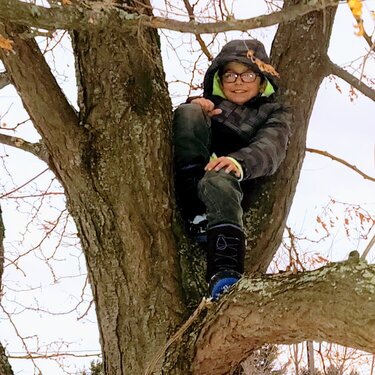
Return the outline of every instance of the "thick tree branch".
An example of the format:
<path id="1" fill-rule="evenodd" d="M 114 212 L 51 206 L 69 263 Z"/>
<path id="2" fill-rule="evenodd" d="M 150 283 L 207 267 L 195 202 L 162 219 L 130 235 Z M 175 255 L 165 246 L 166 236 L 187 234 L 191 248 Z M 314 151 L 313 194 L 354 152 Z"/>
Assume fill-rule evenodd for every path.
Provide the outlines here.
<path id="1" fill-rule="evenodd" d="M 375 178 L 370 176 L 366 174 L 360 170 L 355 166 L 342 159 L 331 154 L 325 151 L 320 150 L 312 148 L 306 148 L 306 151 L 313 153 L 314 153 L 328 157 L 335 161 L 336 161 L 348 167 L 354 171 L 359 174 L 365 179 L 375 182 Z"/>
<path id="2" fill-rule="evenodd" d="M 232 365 L 241 361 L 253 350 L 266 343 L 277 344 L 290 344 L 307 340 L 326 341 L 356 348 L 369 352 L 375 352 L 375 326 L 373 318 L 373 312 L 375 308 L 375 266 L 359 260 L 359 254 L 353 251 L 346 262 L 334 263 L 317 270 L 290 275 L 269 275 L 259 278 L 243 278 L 231 292 L 220 300 L 215 309 L 209 312 L 203 322 L 203 328 L 196 327 L 200 332 L 197 340 L 193 374 L 206 375 L 227 374 Z"/>
<path id="3" fill-rule="evenodd" d="M 36 156 L 46 163 L 48 162 L 48 154 L 46 149 L 42 143 L 31 143 L 21 138 L 12 136 L 5 135 L 0 133 L 0 143 L 13 147 L 17 148 L 30 153 Z"/>
<path id="4" fill-rule="evenodd" d="M 327 75 L 332 74 L 342 79 L 352 86 L 364 95 L 371 99 L 375 102 L 375 90 L 372 89 L 357 78 L 349 73 L 344 69 L 335 64 L 331 61 L 328 58 Z"/>
<path id="5" fill-rule="evenodd" d="M 59 154 L 62 162 L 64 161 L 71 166 L 75 163 L 79 163 L 79 159 L 71 157 L 78 154 L 79 145 L 84 135 L 83 127 L 79 126 L 78 117 L 75 111 L 66 98 L 58 84 L 34 39 L 23 40 L 20 34 L 25 31 L 25 27 L 7 23 L 0 26 L 0 32 L 4 37 L 13 40 L 13 52 L 0 51 L 0 56 L 12 81 L 20 95 L 25 108 L 42 138 L 45 146 L 49 153 Z"/>
<path id="6" fill-rule="evenodd" d="M 0 90 L 5 87 L 9 84 L 10 84 L 10 80 L 8 74 L 5 72 L 1 72 L 0 75 Z"/>
<path id="7" fill-rule="evenodd" d="M 271 14 L 243 20 L 231 20 L 205 23 L 191 22 L 184 22 L 161 17 L 155 17 L 144 14 L 129 13 L 116 5 L 109 5 L 102 2 L 82 3 L 74 5 L 51 8 L 47 8 L 30 3 L 23 2 L 16 0 L 3 0 L 0 4 L 0 10 L 1 18 L 20 24 L 49 30 L 66 29 L 74 30 L 93 28 L 105 29 L 111 22 L 111 27 L 117 27 L 123 31 L 127 28 L 139 27 L 140 24 L 147 27 L 167 29 L 187 33 L 192 33 L 197 35 L 207 33 L 215 33 L 233 30 L 249 30 L 273 25 L 294 20 L 311 12 L 338 5 L 338 0 L 323 0 L 312 2 L 308 4 L 299 4 Z"/>

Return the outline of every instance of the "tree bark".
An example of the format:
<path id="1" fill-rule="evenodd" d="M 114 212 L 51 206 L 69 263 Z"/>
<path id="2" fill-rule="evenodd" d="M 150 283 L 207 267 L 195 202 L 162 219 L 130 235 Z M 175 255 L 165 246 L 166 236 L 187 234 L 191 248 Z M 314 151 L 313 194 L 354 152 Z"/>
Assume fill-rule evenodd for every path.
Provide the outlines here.
<path id="1" fill-rule="evenodd" d="M 253 350 L 267 343 L 276 344 L 291 344 L 308 340 L 333 342 L 371 352 L 375 352 L 375 325 L 373 320 L 375 283 L 375 266 L 359 260 L 358 252 L 347 261 L 328 265 L 317 270 L 290 275 L 268 275 L 258 278 L 242 278 L 234 289 L 209 311 L 203 322 L 195 343 L 196 349 L 193 374 L 206 375 L 218 375 L 227 374 L 233 364 L 240 363 Z"/>
<path id="2" fill-rule="evenodd" d="M 289 22 L 280 25 L 273 42 L 271 58 L 281 77 L 284 101 L 290 106 L 293 115 L 292 132 L 286 158 L 276 173 L 272 177 L 258 179 L 254 181 L 251 210 L 246 214 L 245 219 L 248 235 L 248 247 L 246 257 L 248 272 L 265 272 L 281 242 L 286 220 L 293 200 L 305 153 L 307 129 L 319 87 L 326 73 L 326 57 L 336 8 L 330 8 L 324 11 L 311 13 L 293 22 Z M 289 0 L 284 2 L 284 7 L 290 6 L 297 1 Z"/>
<path id="3" fill-rule="evenodd" d="M 166 18 L 153 16 L 147 9 L 151 9 L 148 2 L 144 1 L 145 7 L 141 7 L 143 2 L 123 1 L 128 8 L 119 6 L 115 3 L 106 3 L 91 1 L 86 1 L 83 5 L 78 2 L 74 2 L 68 6 L 52 7 L 48 8 L 31 3 L 27 3 L 17 0 L 3 0 L 0 4 L 0 11 L 1 17 L 9 21 L 28 26 L 32 25 L 38 28 L 50 30 L 62 29 L 75 30 L 95 30 L 99 32 L 110 27 L 119 32 L 128 32 L 140 27 L 148 27 L 172 30 L 184 33 L 201 34 L 223 32 L 233 30 L 247 31 L 253 29 L 269 26 L 296 19 L 311 12 L 338 5 L 338 0 L 317 1 L 308 3 L 298 1 L 292 6 L 276 12 L 247 19 L 205 22 L 187 22 Z"/>
<path id="4" fill-rule="evenodd" d="M 316 371 L 315 370 L 314 351 L 314 345 L 313 341 L 310 340 L 306 342 L 307 357 L 308 369 L 308 370 L 310 374 L 314 375 Z"/>
<path id="5" fill-rule="evenodd" d="M 3 242 L 5 234 L 5 230 L 2 218 L 1 206 L 0 208 L 0 302 L 2 295 L 3 291 L 2 286 L 2 279 L 4 267 L 4 249 Z M 1 343 L 0 344 L 0 375 L 14 375 L 13 371 L 6 355 L 5 350 Z"/>
<path id="6" fill-rule="evenodd" d="M 76 222 L 85 255 L 96 306 L 105 370 L 107 375 L 144 374 L 147 365 L 188 314 L 190 307 L 186 298 L 196 301 L 202 296 L 202 254 L 197 251 L 191 252 L 181 235 L 173 214 L 174 202 L 171 186 L 171 152 L 170 137 L 171 109 L 161 61 L 157 31 L 141 26 L 136 30 L 121 30 L 117 23 L 101 29 L 81 28 L 71 32 L 76 63 L 80 113 L 76 113 L 66 100 L 34 40 L 25 40 L 19 36 L 26 28 L 9 23 L 0 28 L 0 33 L 13 41 L 13 52 L 0 51 L 0 57 L 43 141 L 45 159 L 64 187 L 69 209 Z M 374 307 L 367 294 L 371 285 L 352 297 L 366 306 L 364 316 L 339 309 L 337 317 L 319 301 L 333 299 L 339 284 L 343 303 L 355 307 L 343 294 L 347 285 L 340 278 L 347 269 L 334 265 L 329 270 L 288 277 L 267 277 L 241 281 L 235 291 L 221 301 L 203 321 L 197 323 L 190 336 L 162 359 L 154 373 L 182 375 L 197 374 L 227 374 L 232 363 L 240 361 L 253 349 L 265 343 L 289 343 L 309 339 L 325 339 L 355 346 L 368 350 L 373 344 L 374 331 L 366 311 Z M 280 243 L 286 219 L 292 202 L 304 155 L 307 127 L 319 86 L 326 72 L 325 65 L 328 45 L 335 9 L 331 8 L 322 12 L 316 12 L 279 27 L 272 50 L 272 61 L 280 73 L 285 87 L 283 99 L 291 105 L 294 121 L 287 158 L 275 176 L 254 180 L 252 209 L 246 219 L 250 247 L 247 256 L 248 272 L 265 271 Z M 129 6 L 139 6 L 139 13 L 150 16 L 146 10 L 150 3 L 146 1 L 125 1 Z M 350 269 L 358 280 L 367 279 L 360 263 Z M 350 319 L 365 319 L 366 329 L 357 324 L 349 328 Z M 173 232 L 177 234 L 182 257 L 178 257 Z M 322 325 L 318 327 L 312 317 L 322 313 Z M 315 314 L 309 314 L 311 301 L 316 301 Z M 333 332 L 332 319 L 337 320 L 337 332 Z M 303 2 L 287 0 L 285 6 Z"/>
<path id="7" fill-rule="evenodd" d="M 169 142 L 171 106 L 163 73 L 156 31 L 148 29 L 130 33 L 119 33 L 110 27 L 101 33 L 82 31 L 74 33 L 80 112 L 79 117 L 68 103 L 52 75 L 34 40 L 23 40 L 17 35 L 25 29 L 8 23 L 1 32 L 14 41 L 12 53 L 1 53 L 4 64 L 49 152 L 48 163 L 64 187 L 69 209 L 76 222 L 85 255 L 96 306 L 105 370 L 106 374 L 142 374 L 146 365 L 176 326 L 182 322 L 185 313 L 177 254 L 172 232 L 171 147 Z"/>
<path id="8" fill-rule="evenodd" d="M 156 31 L 139 29 L 138 33 L 118 34 L 109 29 L 102 33 L 88 32 L 74 32 L 73 39 L 79 88 L 80 123 L 88 130 L 88 141 L 85 147 L 84 158 L 93 188 L 100 201 L 96 200 L 91 213 L 87 212 L 87 202 L 78 201 L 75 193 L 68 194 L 86 254 L 88 267 L 95 298 L 104 356 L 105 372 L 109 374 L 143 373 L 146 365 L 177 324 L 181 323 L 184 314 L 183 297 L 176 249 L 171 229 L 172 218 L 171 191 L 171 150 L 169 142 L 171 105 L 169 100 L 160 58 Z M 93 220 L 94 227 L 87 224 Z"/>

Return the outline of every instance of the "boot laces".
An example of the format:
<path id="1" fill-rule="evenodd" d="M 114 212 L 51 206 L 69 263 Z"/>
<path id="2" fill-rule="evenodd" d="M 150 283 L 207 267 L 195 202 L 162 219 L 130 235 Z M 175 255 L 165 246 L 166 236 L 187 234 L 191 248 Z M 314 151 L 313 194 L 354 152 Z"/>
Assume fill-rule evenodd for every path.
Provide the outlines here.
<path id="1" fill-rule="evenodd" d="M 236 237 L 223 236 L 222 234 L 218 236 L 216 243 L 216 248 L 215 257 L 214 261 L 218 271 L 223 270 L 230 268 L 236 269 L 238 262 L 238 251 L 240 244 L 240 239 Z"/>

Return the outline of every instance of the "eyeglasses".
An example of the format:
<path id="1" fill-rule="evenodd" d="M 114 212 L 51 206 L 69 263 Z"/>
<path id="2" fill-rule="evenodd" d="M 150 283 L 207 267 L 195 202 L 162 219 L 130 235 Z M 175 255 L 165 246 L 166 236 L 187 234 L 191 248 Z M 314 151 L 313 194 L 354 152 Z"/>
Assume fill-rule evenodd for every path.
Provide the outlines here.
<path id="1" fill-rule="evenodd" d="M 228 83 L 232 83 L 236 82 L 238 77 L 240 77 L 242 81 L 243 82 L 247 83 L 251 83 L 255 81 L 257 76 L 258 76 L 256 73 L 252 72 L 237 73 L 231 72 L 227 72 L 223 74 L 222 79 L 224 82 Z"/>

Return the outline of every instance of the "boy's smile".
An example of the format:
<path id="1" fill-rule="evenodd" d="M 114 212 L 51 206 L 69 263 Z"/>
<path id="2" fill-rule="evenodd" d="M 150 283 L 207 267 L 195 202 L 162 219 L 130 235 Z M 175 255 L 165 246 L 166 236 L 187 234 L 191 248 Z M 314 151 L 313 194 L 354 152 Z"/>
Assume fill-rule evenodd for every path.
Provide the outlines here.
<path id="1" fill-rule="evenodd" d="M 245 65 L 235 61 L 229 63 L 225 66 L 224 75 L 228 75 L 233 72 L 236 77 L 230 77 L 231 79 L 235 78 L 235 82 L 227 82 L 222 76 L 221 80 L 223 92 L 228 100 L 237 104 L 241 105 L 245 103 L 251 99 L 259 94 L 259 91 L 261 79 L 258 75 L 253 82 L 244 82 L 240 75 L 244 73 L 254 73 Z"/>

